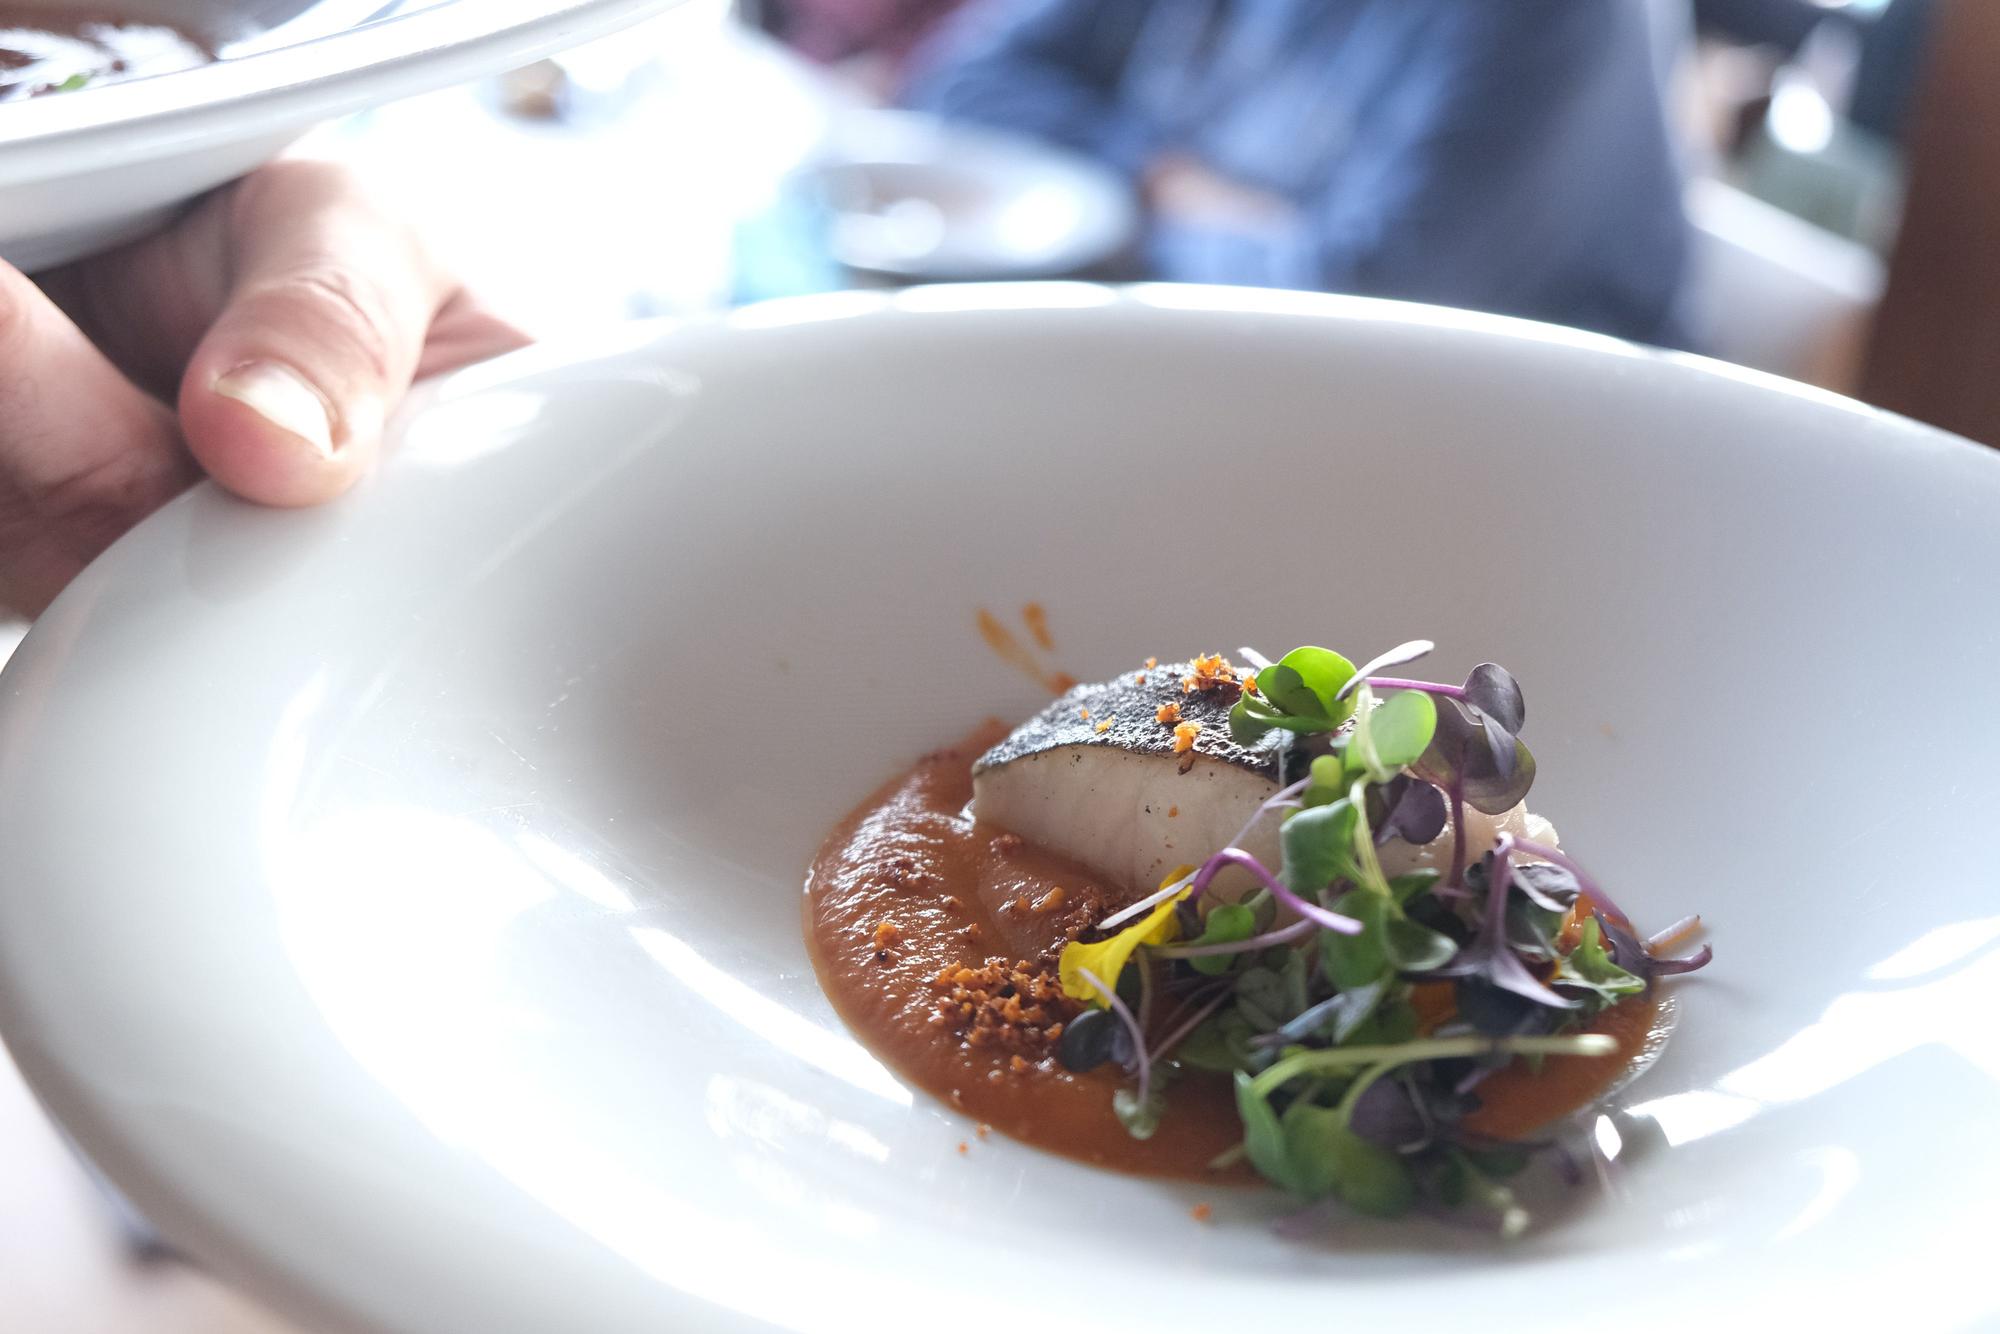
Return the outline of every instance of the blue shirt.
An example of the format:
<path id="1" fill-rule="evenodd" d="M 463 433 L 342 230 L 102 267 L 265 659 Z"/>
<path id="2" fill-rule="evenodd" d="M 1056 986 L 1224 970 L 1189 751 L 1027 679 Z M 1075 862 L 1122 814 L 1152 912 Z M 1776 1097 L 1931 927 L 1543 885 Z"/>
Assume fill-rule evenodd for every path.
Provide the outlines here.
<path id="1" fill-rule="evenodd" d="M 921 59 L 904 101 L 944 115 L 1032 134 L 1084 151 L 1135 180 L 1160 153 L 1187 152 L 1225 176 L 1290 201 L 1290 213 L 1269 225 L 1219 227 L 1155 218 L 1145 244 L 1153 274 L 1170 280 L 1294 287 L 1397 297 L 1531 317 L 1663 344 L 1686 344 L 1679 306 L 1690 243 L 1643 0 L 1016 0 L 966 10 Z"/>

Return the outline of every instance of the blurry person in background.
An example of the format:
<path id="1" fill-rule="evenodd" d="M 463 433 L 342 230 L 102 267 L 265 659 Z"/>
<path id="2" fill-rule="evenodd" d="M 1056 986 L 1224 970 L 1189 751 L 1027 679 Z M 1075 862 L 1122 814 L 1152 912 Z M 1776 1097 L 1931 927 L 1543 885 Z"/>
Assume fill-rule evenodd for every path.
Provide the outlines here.
<path id="1" fill-rule="evenodd" d="M 818 63 L 847 65 L 862 81 L 884 95 L 894 90 L 910 55 L 963 0 L 758 0 L 745 2 L 741 11 L 754 25 L 802 55 Z"/>
<path id="2" fill-rule="evenodd" d="M 1690 242 L 1656 69 L 1648 5 L 1625 0 L 974 0 L 916 58 L 904 103 L 952 118 L 1023 132 L 1083 151 L 1127 176 L 1148 208 L 1143 261 L 1149 276 L 1170 280 L 1292 287 L 1404 298 L 1541 319 L 1672 346 L 1689 342 L 1680 303 Z"/>

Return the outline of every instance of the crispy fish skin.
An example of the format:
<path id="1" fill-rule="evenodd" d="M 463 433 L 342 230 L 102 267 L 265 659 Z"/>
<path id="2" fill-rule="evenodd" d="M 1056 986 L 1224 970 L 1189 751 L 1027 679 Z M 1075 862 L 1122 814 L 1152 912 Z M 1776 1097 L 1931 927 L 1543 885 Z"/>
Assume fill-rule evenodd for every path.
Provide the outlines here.
<path id="1" fill-rule="evenodd" d="M 1198 863 L 1232 839 L 1262 802 L 1278 790 L 1281 733 L 1246 748 L 1231 741 L 1227 716 L 1241 689 L 1233 680 L 1188 690 L 1183 683 L 1196 669 L 1186 661 L 1127 673 L 1107 681 L 1075 687 L 1022 725 L 974 764 L 974 814 L 1135 890 L 1151 889 L 1176 865 Z M 1275 866 L 1276 820 L 1263 822 L 1246 849 Z M 1176 728 L 1195 724 L 1191 747 L 1176 750 Z"/>
<path id="2" fill-rule="evenodd" d="M 1175 723 L 1158 720 L 1160 707 L 1173 705 L 1181 721 L 1197 724 L 1192 753 L 1256 772 L 1276 785 L 1283 733 L 1274 731 L 1251 748 L 1232 742 L 1227 715 L 1241 692 L 1236 682 L 1222 682 L 1208 689 L 1185 689 L 1183 680 L 1194 674 L 1194 663 L 1182 662 L 1126 673 L 1107 681 L 1073 687 L 985 754 L 974 766 L 975 777 L 1028 755 L 1067 746 L 1106 747 L 1138 755 L 1168 756 L 1178 762 L 1185 757 L 1174 752 Z M 1110 722 L 1109 730 L 1099 730 L 1099 724 Z"/>
<path id="3" fill-rule="evenodd" d="M 1206 690 L 1183 687 L 1194 666 L 1183 661 L 1072 688 L 989 751 L 974 765 L 974 814 L 1137 892 L 1151 890 L 1175 866 L 1199 863 L 1234 839 L 1258 807 L 1278 790 L 1283 734 L 1274 731 L 1251 747 L 1231 741 L 1227 716 L 1241 689 L 1231 681 Z M 1483 856 L 1503 831 L 1553 844 L 1558 836 L 1549 822 L 1519 806 L 1497 817 L 1466 808 L 1468 856 Z M 1420 868 L 1445 870 L 1453 841 L 1450 830 L 1420 848 L 1392 839 L 1377 850 L 1389 876 Z M 1279 865 L 1280 818 L 1264 818 L 1240 845 L 1274 871 Z M 1249 874 L 1231 868 L 1216 879 L 1215 898 L 1237 898 L 1255 885 Z M 1175 721 L 1161 722 L 1159 710 L 1173 704 L 1179 721 L 1199 724 L 1191 749 L 1175 752 Z"/>

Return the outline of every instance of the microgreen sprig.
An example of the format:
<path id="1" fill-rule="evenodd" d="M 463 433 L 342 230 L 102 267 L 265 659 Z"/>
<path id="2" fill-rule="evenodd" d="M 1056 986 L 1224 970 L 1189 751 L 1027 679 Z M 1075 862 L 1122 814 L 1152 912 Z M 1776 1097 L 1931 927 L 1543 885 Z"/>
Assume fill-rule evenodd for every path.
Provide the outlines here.
<path id="1" fill-rule="evenodd" d="M 1186 868 L 1064 950 L 1065 989 L 1102 1007 L 1082 1014 L 1061 1041 L 1065 1064 L 1081 1069 L 1115 1059 L 1134 1073 L 1136 1087 L 1119 1091 L 1113 1107 L 1133 1135 L 1151 1135 L 1165 1109 L 1163 1088 L 1174 1071 L 1198 1067 L 1232 1074 L 1245 1135 L 1240 1151 L 1265 1177 L 1301 1196 L 1380 1215 L 1444 1208 L 1481 1210 L 1511 1236 L 1527 1217 L 1503 1182 L 1537 1145 L 1498 1146 L 1458 1129 L 1485 1074 L 1515 1058 L 1606 1057 L 1618 1049 L 1610 1036 L 1572 1031 L 1600 1010 L 1646 991 L 1657 977 L 1702 967 L 1711 954 L 1656 959 L 1695 919 L 1642 942 L 1596 880 L 1558 847 L 1502 832 L 1490 850 L 1469 845 L 1467 807 L 1498 816 L 1521 802 L 1535 779 L 1535 759 L 1518 736 L 1527 716 L 1519 684 L 1499 665 L 1482 662 L 1458 685 L 1384 674 L 1431 653 L 1431 642 L 1413 639 L 1355 666 L 1334 650 L 1303 646 L 1275 661 L 1241 650 L 1255 669 L 1230 711 L 1232 738 L 1247 746 L 1282 731 L 1280 767 L 1305 774 L 1261 803 L 1236 837 L 1196 868 Z M 1430 844 L 1451 831 L 1446 867 L 1390 877 L 1382 855 L 1388 843 Z M 1079 968 L 1085 960 L 1138 971 L 1141 1013 L 1135 1017 L 1117 993 L 1121 978 Z M 1245 850 L 1258 824 L 1279 817 L 1277 867 Z M 1260 887 L 1239 902 L 1217 901 L 1216 880 L 1233 869 Z M 1174 1004 L 1166 1035 L 1146 1051 L 1147 1001 Z"/>

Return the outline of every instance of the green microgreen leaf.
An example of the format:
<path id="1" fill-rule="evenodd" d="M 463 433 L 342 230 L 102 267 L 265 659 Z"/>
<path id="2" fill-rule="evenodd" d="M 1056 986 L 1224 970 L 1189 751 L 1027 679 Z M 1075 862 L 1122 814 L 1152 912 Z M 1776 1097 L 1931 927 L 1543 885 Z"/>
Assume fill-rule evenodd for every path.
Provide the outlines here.
<path id="1" fill-rule="evenodd" d="M 1341 1044 L 1392 1047 L 1417 1039 L 1419 1025 L 1415 1008 L 1408 1002 L 1406 987 L 1402 994 L 1382 1001 L 1366 1016 L 1336 1040 Z"/>
<path id="2" fill-rule="evenodd" d="M 1383 930 L 1383 915 L 1391 900 L 1371 891 L 1357 888 L 1346 893 L 1334 905 L 1334 911 L 1353 917 L 1363 924 L 1363 930 L 1354 936 L 1324 931 L 1319 937 L 1325 974 L 1334 987 L 1343 991 L 1370 985 L 1383 979 L 1392 971 Z"/>
<path id="3" fill-rule="evenodd" d="M 1266 687 L 1264 671 L 1259 673 L 1257 681 L 1259 692 L 1284 711 L 1295 716 L 1324 720 L 1329 728 L 1340 725 L 1352 712 L 1354 705 L 1342 696 L 1342 690 L 1355 675 L 1353 664 L 1343 656 L 1325 648 L 1307 646 L 1294 649 L 1266 671 L 1276 673 L 1276 690 Z"/>
<path id="4" fill-rule="evenodd" d="M 1437 711 L 1429 695 L 1423 691 L 1406 690 L 1393 694 L 1373 708 L 1358 708 L 1353 733 L 1346 751 L 1348 770 L 1366 774 L 1372 782 L 1383 783 L 1421 757 L 1430 744 L 1437 724 Z M 1357 694 L 1358 700 L 1371 694 L 1365 685 Z"/>
<path id="5" fill-rule="evenodd" d="M 1281 1119 L 1290 1189 L 1310 1200 L 1335 1195 L 1352 1209 L 1375 1216 L 1390 1217 L 1406 1212 L 1416 1197 L 1415 1180 L 1398 1154 L 1362 1139 L 1350 1127 L 1353 1093 L 1337 1108 L 1321 1107 L 1303 1099 L 1294 1102 Z M 1357 1082 L 1354 1091 L 1366 1086 Z"/>
<path id="6" fill-rule="evenodd" d="M 1408 919 L 1393 897 L 1358 888 L 1341 897 L 1333 909 L 1363 923 L 1363 931 L 1357 935 L 1321 934 L 1322 959 L 1328 979 L 1339 989 L 1363 986 L 1396 972 L 1408 973 L 1425 972 L 1444 966 L 1459 949 L 1451 938 Z"/>
<path id="7" fill-rule="evenodd" d="M 1359 814 L 1351 801 L 1342 798 L 1331 803 L 1303 809 L 1290 815 L 1280 829 L 1282 864 L 1278 878 L 1295 893 L 1311 897 L 1338 879 L 1355 877 L 1354 835 Z"/>
<path id="8" fill-rule="evenodd" d="M 1308 770 L 1309 785 L 1301 795 L 1303 807 L 1311 807 L 1329 804 L 1340 799 L 1346 792 L 1348 781 L 1342 759 L 1333 755 L 1321 755 L 1314 758 Z"/>
<path id="9" fill-rule="evenodd" d="M 1209 1071 L 1230 1072 L 1259 1068 L 1261 1053 L 1250 1044 L 1255 1031 L 1249 1021 L 1238 1011 L 1231 1009 L 1219 1013 L 1201 1024 L 1174 1050 L 1174 1058 L 1184 1065 Z"/>
<path id="10" fill-rule="evenodd" d="M 1597 1002 L 1592 1008 L 1604 1008 L 1624 998 L 1645 991 L 1644 979 L 1622 968 L 1612 960 L 1604 942 L 1600 923 L 1593 917 L 1584 922 L 1576 947 L 1559 960 L 1550 984 L 1584 991 Z"/>
<path id="11" fill-rule="evenodd" d="M 1286 1189 L 1297 1189 L 1283 1128 L 1264 1093 L 1248 1073 L 1238 1072 L 1235 1079 L 1237 1107 L 1244 1130 L 1244 1148 L 1253 1167 L 1268 1180 Z"/>
<path id="12" fill-rule="evenodd" d="M 1392 896 L 1399 905 L 1406 906 L 1420 896 L 1430 891 L 1442 876 L 1438 870 L 1425 868 L 1410 872 L 1390 879 L 1388 883 Z"/>
<path id="13" fill-rule="evenodd" d="M 1241 904 L 1222 904 L 1211 910 L 1207 916 L 1202 934 L 1188 943 L 1192 945 L 1209 945 L 1233 943 L 1248 939 L 1256 933 L 1256 915 L 1253 909 Z M 1212 977 L 1227 972 L 1241 956 L 1221 954 L 1192 958 L 1186 961 L 1197 971 Z"/>

